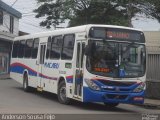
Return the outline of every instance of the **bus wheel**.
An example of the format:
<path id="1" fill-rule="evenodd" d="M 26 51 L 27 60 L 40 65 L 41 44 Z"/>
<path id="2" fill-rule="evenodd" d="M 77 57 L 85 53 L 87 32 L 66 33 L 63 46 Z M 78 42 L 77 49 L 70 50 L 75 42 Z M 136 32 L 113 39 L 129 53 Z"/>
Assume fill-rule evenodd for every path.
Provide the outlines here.
<path id="1" fill-rule="evenodd" d="M 113 108 L 119 105 L 119 103 L 104 103 L 106 107 L 111 108 Z"/>
<path id="2" fill-rule="evenodd" d="M 69 104 L 70 103 L 70 99 L 68 97 L 67 99 L 66 92 L 66 86 L 65 81 L 63 81 L 59 83 L 58 90 L 58 99 L 60 103 L 65 104 Z"/>
<path id="3" fill-rule="evenodd" d="M 31 87 L 28 86 L 28 75 L 26 74 L 24 74 L 23 83 L 23 90 L 26 92 L 30 92 L 31 91 Z"/>

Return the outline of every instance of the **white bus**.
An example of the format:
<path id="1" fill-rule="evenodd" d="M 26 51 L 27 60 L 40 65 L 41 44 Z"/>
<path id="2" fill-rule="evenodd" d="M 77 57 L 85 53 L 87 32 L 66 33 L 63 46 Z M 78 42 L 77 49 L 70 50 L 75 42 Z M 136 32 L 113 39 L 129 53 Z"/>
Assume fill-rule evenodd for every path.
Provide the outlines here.
<path id="1" fill-rule="evenodd" d="M 40 33 L 18 37 L 14 41 L 10 69 L 10 73 L 11 77 L 23 85 L 23 89 L 26 91 L 30 91 L 31 88 L 36 88 L 40 91 L 47 91 L 58 95 L 58 99 L 60 103 L 67 104 L 69 103 L 71 99 L 77 100 L 83 102 L 102 102 L 106 105 L 111 107 L 115 107 L 120 103 L 139 103 L 143 104 L 144 100 L 145 87 L 146 71 L 146 58 L 145 39 L 144 35 L 142 31 L 131 28 L 118 26 L 104 25 L 96 25 L 87 25 L 51 31 L 51 32 Z"/>

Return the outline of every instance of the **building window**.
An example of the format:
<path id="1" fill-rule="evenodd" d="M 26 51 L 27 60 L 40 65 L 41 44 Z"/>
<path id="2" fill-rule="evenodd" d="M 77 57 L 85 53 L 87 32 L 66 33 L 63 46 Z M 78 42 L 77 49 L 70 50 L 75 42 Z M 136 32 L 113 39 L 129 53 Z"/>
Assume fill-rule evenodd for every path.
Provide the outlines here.
<path id="1" fill-rule="evenodd" d="M 3 25 L 3 11 L 0 10 L 0 25 Z"/>
<path id="2" fill-rule="evenodd" d="M 13 45 L 12 56 L 12 58 L 17 58 L 19 49 L 20 42 L 19 41 L 15 41 Z"/>
<path id="3" fill-rule="evenodd" d="M 12 16 L 10 16 L 10 33 L 13 33 L 14 31 L 14 17 Z"/>

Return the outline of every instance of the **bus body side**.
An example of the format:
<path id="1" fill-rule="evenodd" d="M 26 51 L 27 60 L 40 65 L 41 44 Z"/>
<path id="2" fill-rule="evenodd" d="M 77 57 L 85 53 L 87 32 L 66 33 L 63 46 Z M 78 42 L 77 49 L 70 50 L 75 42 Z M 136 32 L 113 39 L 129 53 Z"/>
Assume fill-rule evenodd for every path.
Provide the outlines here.
<path id="1" fill-rule="evenodd" d="M 23 57 L 25 56 L 24 54 L 22 58 L 16 57 L 11 59 L 10 71 L 10 75 L 13 79 L 22 84 L 23 84 L 25 75 L 25 73 L 28 77 L 28 86 L 30 87 L 37 88 L 41 88 L 41 90 L 46 91 L 57 94 L 58 86 L 60 82 L 64 80 L 66 84 L 67 97 L 81 101 L 83 101 L 82 95 L 78 97 L 80 98 L 74 97 L 75 81 L 74 82 L 75 76 L 75 71 L 76 61 L 77 55 L 76 57 L 77 51 L 77 41 L 82 41 L 86 42 L 86 31 L 82 29 L 82 32 L 81 30 L 77 32 L 66 32 L 62 34 L 51 34 L 44 37 L 35 37 L 33 36 L 25 38 L 21 37 L 16 39 L 15 42 L 18 41 L 31 39 L 38 38 L 39 40 L 38 50 L 37 53 L 37 57 L 33 59 L 34 58 L 28 57 L 30 58 Z M 68 59 L 54 59 L 46 58 L 48 42 L 49 37 L 63 36 L 61 37 L 63 37 L 68 35 L 74 35 L 74 46 L 73 55 L 72 59 L 66 60 Z M 41 63 L 41 46 L 45 45 L 44 60 L 42 64 Z M 66 55 L 67 55 L 69 51 L 64 51 Z"/>
<path id="2" fill-rule="evenodd" d="M 118 78 L 106 77 L 101 75 L 97 75 L 92 73 L 87 70 L 87 55 L 84 55 L 85 47 L 88 43 L 89 39 L 88 36 L 88 32 L 91 27 L 95 25 L 91 25 L 87 26 L 81 27 L 74 29 L 68 29 L 64 31 L 59 31 L 42 35 L 37 35 L 33 36 L 16 38 L 15 41 L 21 40 L 25 40 L 38 38 L 39 42 L 37 54 L 37 57 L 33 59 L 31 57 L 29 58 L 21 57 L 23 58 L 13 57 L 11 60 L 11 70 L 10 74 L 12 78 L 22 84 L 26 73 L 28 76 L 28 86 L 35 88 L 39 88 L 42 90 L 57 94 L 58 94 L 58 86 L 61 81 L 65 81 L 66 87 L 66 94 L 67 98 L 74 99 L 83 102 L 93 102 L 116 103 L 144 103 L 144 95 L 145 91 L 143 90 L 140 92 L 133 92 L 135 88 L 139 86 L 143 83 L 145 83 L 145 75 L 141 77 L 129 78 Z M 63 39 L 67 35 L 74 35 L 74 47 L 73 54 L 71 59 L 59 59 L 61 58 L 55 59 L 47 58 L 48 39 L 50 38 L 62 35 Z M 94 84 L 101 86 L 101 90 L 92 90 L 89 84 L 93 85 Z M 71 53 L 65 49 L 64 56 L 66 56 Z M 73 45 L 73 43 L 69 41 L 68 45 Z M 99 27 L 108 27 L 108 26 L 102 25 Z M 117 26 L 114 28 L 118 28 Z M 110 27 L 114 26 L 109 26 Z"/>

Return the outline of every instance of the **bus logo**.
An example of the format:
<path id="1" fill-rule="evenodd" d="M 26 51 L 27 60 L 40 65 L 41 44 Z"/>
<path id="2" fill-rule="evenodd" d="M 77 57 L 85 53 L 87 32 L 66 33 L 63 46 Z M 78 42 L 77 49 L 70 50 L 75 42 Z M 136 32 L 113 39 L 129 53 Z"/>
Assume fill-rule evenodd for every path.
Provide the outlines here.
<path id="1" fill-rule="evenodd" d="M 45 67 L 49 68 L 58 69 L 59 67 L 59 63 L 49 63 L 45 62 L 44 65 Z"/>

